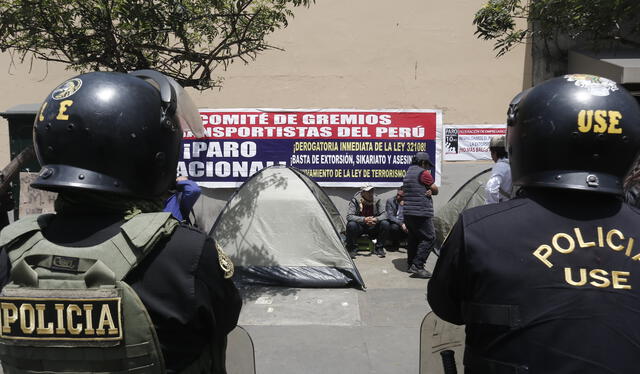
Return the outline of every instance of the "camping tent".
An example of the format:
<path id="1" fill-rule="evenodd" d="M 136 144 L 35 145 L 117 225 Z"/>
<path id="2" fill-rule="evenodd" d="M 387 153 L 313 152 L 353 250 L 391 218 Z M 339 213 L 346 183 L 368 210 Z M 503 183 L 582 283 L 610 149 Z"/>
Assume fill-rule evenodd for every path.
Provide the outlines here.
<path id="1" fill-rule="evenodd" d="M 339 287 L 352 286 L 364 289 L 364 282 L 344 246 L 342 236 L 345 225 L 337 209 L 323 190 L 312 180 L 299 170 L 284 166 L 273 166 L 261 170 L 244 183 L 231 197 L 213 225 L 210 233 L 232 259 L 237 271 L 234 279 L 241 282 L 294 287 Z"/>
<path id="2" fill-rule="evenodd" d="M 471 178 L 461 187 L 457 191 L 443 207 L 438 210 L 434 220 L 434 225 L 436 233 L 436 242 L 435 247 L 440 248 L 458 218 L 458 216 L 463 210 L 485 204 L 485 192 L 484 188 L 490 176 L 491 167 L 477 174 Z"/>

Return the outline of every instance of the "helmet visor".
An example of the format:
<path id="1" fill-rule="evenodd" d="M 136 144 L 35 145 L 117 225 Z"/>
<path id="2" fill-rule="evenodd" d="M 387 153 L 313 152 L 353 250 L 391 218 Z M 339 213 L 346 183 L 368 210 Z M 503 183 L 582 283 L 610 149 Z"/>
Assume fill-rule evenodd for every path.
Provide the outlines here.
<path id="1" fill-rule="evenodd" d="M 161 99 L 167 106 L 176 105 L 174 116 L 183 132 L 190 131 L 196 137 L 204 137 L 204 127 L 198 109 L 182 86 L 181 86 L 172 78 L 154 70 L 144 69 L 128 73 L 140 77 L 156 87 L 160 91 Z"/>
<path id="2" fill-rule="evenodd" d="M 175 80 L 170 77 L 167 77 L 176 94 L 176 104 L 177 104 L 175 116 L 179 124 L 182 131 L 190 131 L 195 137 L 199 138 L 203 137 L 205 132 L 202 119 L 196 105 L 183 87 L 178 84 Z"/>

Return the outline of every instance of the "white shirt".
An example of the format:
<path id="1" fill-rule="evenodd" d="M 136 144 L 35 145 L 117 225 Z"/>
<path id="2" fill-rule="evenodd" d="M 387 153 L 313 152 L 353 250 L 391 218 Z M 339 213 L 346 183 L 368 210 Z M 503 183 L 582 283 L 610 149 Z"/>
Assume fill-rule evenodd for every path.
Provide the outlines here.
<path id="1" fill-rule="evenodd" d="M 497 203 L 511 199 L 512 187 L 511 171 L 508 158 L 500 158 L 495 164 L 492 169 L 490 178 L 485 185 L 485 204 Z"/>

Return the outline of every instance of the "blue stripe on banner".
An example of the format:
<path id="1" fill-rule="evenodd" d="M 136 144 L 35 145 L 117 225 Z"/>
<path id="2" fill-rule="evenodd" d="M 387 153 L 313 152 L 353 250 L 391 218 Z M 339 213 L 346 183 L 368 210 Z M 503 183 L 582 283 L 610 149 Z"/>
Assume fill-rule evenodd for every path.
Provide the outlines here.
<path id="1" fill-rule="evenodd" d="M 432 160 L 436 160 L 436 139 L 406 140 L 362 140 L 340 139 L 315 140 L 295 139 L 235 139 L 231 140 L 209 139 L 184 139 L 183 150 L 178 167 L 178 172 L 197 182 L 205 182 L 213 188 L 216 184 L 227 187 L 231 183 L 239 184 L 263 168 L 277 164 L 290 166 L 300 169 L 321 185 L 359 186 L 364 181 L 375 184 L 391 185 L 400 184 L 413 155 L 421 150 L 429 153 Z"/>

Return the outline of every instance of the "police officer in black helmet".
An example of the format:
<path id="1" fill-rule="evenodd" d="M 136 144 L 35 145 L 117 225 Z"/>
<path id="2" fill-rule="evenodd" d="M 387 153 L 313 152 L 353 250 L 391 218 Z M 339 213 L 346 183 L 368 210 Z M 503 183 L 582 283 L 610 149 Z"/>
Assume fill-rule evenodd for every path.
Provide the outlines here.
<path id="1" fill-rule="evenodd" d="M 477 207 L 463 212 L 444 244 L 428 289 L 428 300 L 434 312 L 445 321 L 466 325 L 465 373 L 637 373 L 640 362 L 640 212 L 622 201 L 622 180 L 640 148 L 640 109 L 636 101 L 623 87 L 608 79 L 589 75 L 567 75 L 546 81 L 530 90 L 519 102 L 507 130 L 507 142 L 514 184 L 521 185 L 520 197 L 503 203 Z"/>
<path id="2" fill-rule="evenodd" d="M 162 198 L 174 178 L 183 130 L 190 130 L 196 135 L 202 131 L 202 123 L 195 107 L 181 87 L 171 79 L 150 69 L 128 74 L 97 72 L 80 75 L 61 84 L 44 101 L 34 123 L 33 135 L 36 154 L 43 168 L 32 187 L 57 192 L 56 213 L 25 218 L 5 228 L 0 235 L 0 244 L 8 253 L 12 268 L 11 277 L 0 295 L 3 317 L 0 358 L 6 372 L 128 372 L 161 373 L 166 372 L 225 373 L 224 356 L 227 335 L 236 325 L 241 305 L 240 296 L 230 279 L 234 266 L 213 240 L 198 230 L 180 223 L 162 210 Z"/>

